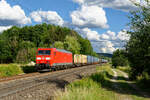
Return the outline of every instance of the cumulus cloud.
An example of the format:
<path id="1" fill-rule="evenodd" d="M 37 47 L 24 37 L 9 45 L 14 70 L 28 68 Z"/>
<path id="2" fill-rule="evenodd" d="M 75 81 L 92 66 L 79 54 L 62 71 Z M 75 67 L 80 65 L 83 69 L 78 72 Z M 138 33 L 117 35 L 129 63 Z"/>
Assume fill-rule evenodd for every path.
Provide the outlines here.
<path id="1" fill-rule="evenodd" d="M 129 11 L 137 9 L 137 7 L 129 0 L 74 0 L 72 1 L 76 2 L 80 4 L 84 4 L 89 5 L 89 6 L 94 5 L 102 7 L 111 8 L 124 11 L 128 12 Z M 140 0 L 132 0 L 133 2 L 137 1 L 135 2 L 140 2 Z"/>
<path id="2" fill-rule="evenodd" d="M 52 11 L 35 11 L 31 13 L 31 18 L 36 22 L 45 22 L 49 24 L 53 24 L 62 26 L 64 23 L 63 19 L 56 13 L 58 12 Z"/>
<path id="3" fill-rule="evenodd" d="M 101 39 L 105 39 L 105 40 L 109 39 L 109 36 L 107 34 L 103 34 L 99 37 L 101 37 Z"/>
<path id="4" fill-rule="evenodd" d="M 124 30 L 119 32 L 118 33 L 117 38 L 121 40 L 126 40 L 127 42 L 130 38 L 129 33 L 128 35 L 126 30 Z"/>
<path id="5" fill-rule="evenodd" d="M 108 28 L 106 15 L 104 10 L 103 9 L 103 8 L 96 6 L 92 6 L 82 5 L 81 8 L 78 9 L 72 12 L 70 15 L 72 19 L 72 24 L 78 27 L 79 27 L 86 28 L 84 27 L 93 28 Z"/>
<path id="6" fill-rule="evenodd" d="M 121 31 L 116 34 L 116 33 L 109 30 L 106 32 L 102 34 L 100 34 L 96 31 L 90 30 L 89 28 L 85 28 L 81 29 L 77 28 L 76 30 L 80 33 L 82 37 L 87 38 L 91 41 L 93 47 L 96 52 L 105 53 L 113 53 L 113 51 L 117 50 L 115 49 L 120 49 L 124 48 L 125 44 L 126 46 L 126 41 L 128 41 L 130 37 L 127 33 L 127 31 L 125 30 Z"/>
<path id="7" fill-rule="evenodd" d="M 96 42 L 92 42 L 92 45 L 93 47 L 96 52 L 105 53 L 112 53 L 117 49 L 113 46 L 115 46 L 111 41 L 107 40 L 107 41 Z"/>
<path id="8" fill-rule="evenodd" d="M 3 31 L 8 29 L 12 27 L 13 26 L 0 26 L 0 33 L 4 32 Z"/>
<path id="9" fill-rule="evenodd" d="M 76 28 L 76 32 L 77 30 L 81 36 L 85 38 L 88 38 L 88 40 L 97 40 L 98 41 L 100 37 L 100 36 L 97 31 L 93 31 L 88 28 L 84 28 L 82 29 Z"/>
<path id="10" fill-rule="evenodd" d="M 5 26 L 16 25 L 20 25 L 27 24 L 31 22 L 31 19 L 25 15 L 24 10 L 20 8 L 22 7 L 18 6 L 20 5 L 16 5 L 11 7 L 5 0 L 1 0 L 0 3 L 0 26 Z"/>

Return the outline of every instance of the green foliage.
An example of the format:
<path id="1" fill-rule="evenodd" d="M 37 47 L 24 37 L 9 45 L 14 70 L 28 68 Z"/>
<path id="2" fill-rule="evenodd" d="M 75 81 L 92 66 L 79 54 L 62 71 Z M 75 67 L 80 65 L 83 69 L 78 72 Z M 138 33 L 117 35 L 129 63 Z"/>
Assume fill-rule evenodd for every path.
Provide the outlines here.
<path id="1" fill-rule="evenodd" d="M 149 86 L 150 82 L 150 76 L 147 72 L 143 72 L 140 76 L 137 76 L 137 80 L 135 81 L 137 81 L 137 85 L 142 89 L 147 92 L 150 93 L 150 84 Z"/>
<path id="2" fill-rule="evenodd" d="M 64 44 L 64 47 L 65 49 L 70 51 L 74 54 L 80 54 L 80 45 L 77 40 L 77 38 L 70 36 L 66 36 Z"/>
<path id="3" fill-rule="evenodd" d="M 87 39 L 85 39 L 79 38 L 79 41 L 82 46 L 81 47 L 81 53 L 84 54 L 91 54 L 93 51 L 93 49 L 89 40 Z"/>
<path id="4" fill-rule="evenodd" d="M 149 10 L 150 12 L 150 3 L 146 3 L 148 4 L 147 6 L 137 5 L 140 9 L 137 11 L 131 12 L 130 21 L 129 25 L 131 30 L 127 33 L 131 35 L 131 36 L 126 48 L 127 48 L 129 62 L 132 69 L 132 77 L 135 78 L 137 77 L 135 76 L 140 76 L 143 72 L 147 72 L 150 75 L 150 43 L 150 16 Z M 147 0 L 144 1 L 148 2 Z"/>
<path id="5" fill-rule="evenodd" d="M 0 35 L 0 63 L 10 63 L 14 62 L 25 63 L 35 60 L 36 48 L 43 47 L 54 47 L 68 50 L 74 53 L 92 55 L 96 56 L 96 54 L 93 50 L 93 49 L 89 40 L 83 38 L 76 32 L 75 31 L 65 27 L 63 27 L 52 25 L 47 24 L 43 23 L 45 24 L 41 24 L 33 26 L 26 26 L 21 28 L 14 26 L 12 28 L 5 31 L 1 34 Z"/>
<path id="6" fill-rule="evenodd" d="M 12 57 L 13 57 L 11 53 L 11 51 L 7 42 L 5 42 L 5 40 L 2 40 L 5 39 L 5 38 L 2 37 L 2 36 L 0 36 L 0 63 L 8 63 L 8 62 L 12 62 L 12 59 L 13 59 Z M 2 38 L 3 38 L 3 39 Z"/>
<path id="7" fill-rule="evenodd" d="M 114 53 L 113 51 L 112 62 L 112 66 L 116 67 L 119 66 L 124 66 L 128 65 L 128 61 L 126 55 L 126 51 L 125 50 L 121 50 L 117 49 Z"/>
<path id="8" fill-rule="evenodd" d="M 28 59 L 27 55 L 28 57 L 27 53 L 28 55 L 27 49 L 20 49 L 18 52 L 17 56 L 16 57 L 16 62 L 19 63 L 27 63 Z"/>
<path id="9" fill-rule="evenodd" d="M 64 43 L 60 41 L 56 41 L 54 44 L 54 46 L 55 48 L 64 49 Z"/>
<path id="10" fill-rule="evenodd" d="M 33 61 L 35 61 L 36 55 L 36 50 L 38 49 L 34 48 L 30 48 L 26 49 L 21 49 L 19 50 L 17 55 L 16 58 L 16 62 L 19 63 L 27 63 Z"/>
<path id="11" fill-rule="evenodd" d="M 35 47 L 35 44 L 33 42 L 27 41 L 21 41 L 19 44 L 19 49 L 26 49 Z"/>
<path id="12" fill-rule="evenodd" d="M 0 78 L 3 77 L 5 77 L 17 75 L 25 73 L 31 73 L 36 72 L 35 67 L 35 66 L 20 64 L 22 65 L 14 64 L 0 64 Z"/>
<path id="13" fill-rule="evenodd" d="M 0 66 L 0 77 L 4 77 L 16 75 L 23 73 L 23 72 L 20 67 L 15 64 L 3 65 L 5 64 L 1 65 Z"/>
<path id="14" fill-rule="evenodd" d="M 20 63 L 27 63 L 33 61 L 35 61 L 36 53 L 36 48 L 34 48 L 35 46 L 33 42 L 27 41 L 22 41 L 19 45 L 19 49 L 17 54 L 16 57 L 15 62 Z"/>

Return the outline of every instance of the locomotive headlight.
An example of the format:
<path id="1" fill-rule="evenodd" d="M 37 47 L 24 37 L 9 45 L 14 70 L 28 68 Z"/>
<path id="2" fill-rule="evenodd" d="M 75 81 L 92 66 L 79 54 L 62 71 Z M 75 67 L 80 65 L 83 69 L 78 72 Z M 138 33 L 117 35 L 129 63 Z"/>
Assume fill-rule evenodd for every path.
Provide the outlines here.
<path id="1" fill-rule="evenodd" d="M 50 60 L 50 57 L 46 57 L 46 60 Z"/>
<path id="2" fill-rule="evenodd" d="M 38 57 L 35 59 L 40 60 L 41 60 L 41 57 Z"/>

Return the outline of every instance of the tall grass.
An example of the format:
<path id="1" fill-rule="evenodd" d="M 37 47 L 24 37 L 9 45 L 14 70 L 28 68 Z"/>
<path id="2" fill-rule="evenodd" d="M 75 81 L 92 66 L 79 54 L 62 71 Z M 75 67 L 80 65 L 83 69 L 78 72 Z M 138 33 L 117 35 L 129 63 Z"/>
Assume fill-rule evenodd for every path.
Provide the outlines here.
<path id="1" fill-rule="evenodd" d="M 97 68 L 99 72 L 98 72 L 94 74 L 89 77 L 83 79 L 79 81 L 77 81 L 71 84 L 66 87 L 65 92 L 60 92 L 60 91 L 56 93 L 58 95 L 55 98 L 55 100 L 117 100 L 117 98 L 114 92 L 107 90 L 103 88 L 102 89 L 102 85 L 109 85 L 111 84 L 107 84 L 107 71 L 109 70 L 110 73 L 108 74 L 112 74 L 112 73 L 109 67 L 108 66 L 105 66 Z"/>
<path id="2" fill-rule="evenodd" d="M 4 64 L 0 65 L 0 77 L 3 77 L 17 75 L 23 73 L 22 69 L 16 64 Z"/>
<path id="3" fill-rule="evenodd" d="M 106 91 L 105 89 L 102 89 L 101 84 L 99 84 L 91 79 L 90 78 L 86 78 L 80 81 L 75 82 L 72 84 L 68 86 L 67 87 L 64 93 L 60 92 L 59 91 L 57 98 L 56 96 L 55 100 L 117 100 L 113 97 L 115 97 L 115 94 L 114 93 L 110 91 Z"/>

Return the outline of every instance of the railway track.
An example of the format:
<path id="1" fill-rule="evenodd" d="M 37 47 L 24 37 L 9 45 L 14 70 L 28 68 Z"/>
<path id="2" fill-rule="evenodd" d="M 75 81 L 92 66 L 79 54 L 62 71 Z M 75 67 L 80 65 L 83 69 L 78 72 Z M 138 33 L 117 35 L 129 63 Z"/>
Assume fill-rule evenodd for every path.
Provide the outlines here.
<path id="1" fill-rule="evenodd" d="M 41 74 L 37 72 L 34 73 L 24 74 L 13 76 L 8 77 L 0 78 L 0 83 L 3 82 L 7 82 L 13 80 L 15 80 L 23 78 L 31 77 L 37 75 Z"/>
<path id="2" fill-rule="evenodd" d="M 64 70 L 62 70 L 54 72 L 46 73 L 42 74 L 38 74 L 32 73 L 36 76 L 32 76 L 32 74 L 30 74 L 32 77 L 26 76 L 28 77 L 24 77 L 23 75 L 22 79 L 20 76 L 20 80 L 18 77 L 17 80 L 12 81 L 8 82 L 4 81 L 6 82 L 1 82 L 0 84 L 0 100 L 1 100 L 1 98 L 3 98 L 9 95 L 12 95 L 19 92 L 27 90 L 34 88 L 36 88 L 47 83 L 48 81 L 49 83 L 55 81 L 57 77 L 58 78 L 63 79 L 63 78 L 68 77 L 72 75 L 76 75 L 74 74 L 79 73 L 85 72 L 85 71 L 90 69 L 95 68 L 96 65 L 89 65 L 91 66 L 87 66 L 75 68 Z"/>

